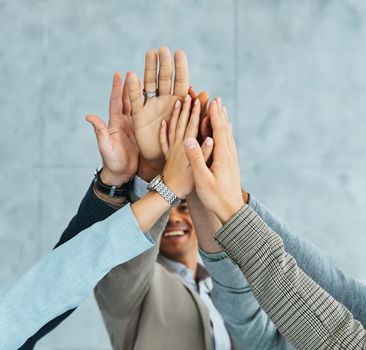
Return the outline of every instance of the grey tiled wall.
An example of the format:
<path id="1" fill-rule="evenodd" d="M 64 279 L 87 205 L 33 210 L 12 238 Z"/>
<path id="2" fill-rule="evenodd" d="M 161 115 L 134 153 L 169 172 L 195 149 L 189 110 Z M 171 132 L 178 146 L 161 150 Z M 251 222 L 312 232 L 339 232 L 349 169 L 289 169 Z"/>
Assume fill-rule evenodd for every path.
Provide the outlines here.
<path id="1" fill-rule="evenodd" d="M 0 169 L 0 284 L 4 285 L 13 281 L 43 254 L 50 250 L 73 215 L 91 180 L 93 170 L 100 162 L 92 130 L 83 117 L 90 112 L 106 117 L 111 79 L 114 71 L 136 70 L 142 76 L 145 50 L 165 45 L 186 50 L 190 62 L 192 84 L 198 89 L 207 89 L 212 96 L 221 95 L 228 107 L 239 149 L 244 186 L 288 223 L 294 231 L 315 241 L 343 270 L 366 282 L 364 250 L 366 239 L 366 156 L 365 152 L 366 118 L 366 3 L 361 1 L 314 0 L 303 2 L 287 0 L 135 1 L 57 0 L 0 0 Z M 59 350 L 110 349 L 108 339 L 92 297 L 90 297 L 73 316 L 38 345 L 39 350 Z"/>

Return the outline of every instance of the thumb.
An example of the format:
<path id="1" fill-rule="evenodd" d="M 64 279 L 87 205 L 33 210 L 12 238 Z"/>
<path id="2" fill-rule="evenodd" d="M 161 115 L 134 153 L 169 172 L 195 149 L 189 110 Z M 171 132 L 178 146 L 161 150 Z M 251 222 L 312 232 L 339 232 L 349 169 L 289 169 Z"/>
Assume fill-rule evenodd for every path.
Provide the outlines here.
<path id="1" fill-rule="evenodd" d="M 204 156 L 200 147 L 196 139 L 192 138 L 187 138 L 184 142 L 185 152 L 192 169 L 195 182 L 196 184 L 196 180 L 204 179 L 212 175 L 206 164 Z"/>
<path id="2" fill-rule="evenodd" d="M 93 126 L 96 136 L 98 143 L 107 141 L 109 137 L 109 132 L 107 126 L 104 121 L 97 116 L 95 115 L 91 115 L 91 114 L 86 116 L 86 120 Z"/>

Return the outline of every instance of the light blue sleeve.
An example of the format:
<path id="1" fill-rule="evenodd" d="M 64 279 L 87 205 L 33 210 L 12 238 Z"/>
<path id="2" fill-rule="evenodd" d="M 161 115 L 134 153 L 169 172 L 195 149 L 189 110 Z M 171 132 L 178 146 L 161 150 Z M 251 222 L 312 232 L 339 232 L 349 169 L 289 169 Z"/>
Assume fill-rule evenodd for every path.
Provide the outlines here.
<path id="1" fill-rule="evenodd" d="M 270 319 L 260 306 L 252 293 L 249 285 L 243 274 L 237 265 L 233 264 L 224 252 L 217 254 L 208 254 L 202 251 L 200 251 L 203 262 L 211 276 L 213 283 L 213 288 L 211 293 L 211 297 L 217 309 L 222 316 L 229 332 L 235 344 L 239 349 L 252 350 L 291 350 L 295 349 L 279 332 Z"/>
<path id="2" fill-rule="evenodd" d="M 39 261 L 10 288 L 0 294 L 0 349 L 5 350 L 17 349 L 32 335 L 46 323 L 62 313 L 79 305 L 93 289 L 98 282 L 114 267 L 132 259 L 154 246 L 151 236 L 143 234 L 128 204 L 108 218 L 95 224 L 45 256 Z"/>

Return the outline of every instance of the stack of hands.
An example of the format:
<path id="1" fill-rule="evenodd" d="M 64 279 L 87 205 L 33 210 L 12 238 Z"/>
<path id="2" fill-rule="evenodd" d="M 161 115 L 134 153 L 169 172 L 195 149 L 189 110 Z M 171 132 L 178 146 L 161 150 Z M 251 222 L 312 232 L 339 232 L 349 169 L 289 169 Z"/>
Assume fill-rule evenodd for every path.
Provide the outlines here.
<path id="1" fill-rule="evenodd" d="M 183 51 L 176 51 L 174 55 L 174 64 L 175 72 L 173 85 L 173 69 L 171 54 L 169 48 L 160 48 L 157 53 L 152 50 L 146 53 L 144 80 L 144 87 L 135 73 L 128 72 L 124 81 L 120 73 L 114 74 L 110 105 L 109 121 L 108 126 L 97 116 L 88 114 L 87 119 L 94 128 L 103 162 L 103 168 L 100 175 L 103 183 L 112 186 L 120 186 L 129 181 L 136 174 L 148 182 L 158 175 L 162 175 L 165 184 L 178 198 L 195 197 L 223 223 L 227 222 L 244 204 L 246 193 L 242 194 L 237 152 L 226 108 L 219 96 L 210 101 L 207 92 L 198 94 L 189 85 L 189 73 L 186 55 Z M 139 221 L 142 231 L 149 230 L 149 224 Z"/>
<path id="2" fill-rule="evenodd" d="M 126 194 L 132 179 L 136 174 L 148 183 L 150 191 L 142 198 L 107 218 L 104 212 L 96 217 L 104 220 L 89 219 L 88 225 L 84 226 L 74 218 L 62 238 L 62 245 L 46 256 L 18 281 L 0 300 L 0 348 L 16 349 L 30 336 L 25 346 L 33 346 L 41 336 L 68 316 L 67 311 L 77 306 L 96 284 L 101 281 L 96 293 L 107 327 L 110 319 L 112 343 L 115 329 L 122 334 L 131 324 L 141 322 L 125 316 L 132 310 L 139 317 L 149 311 L 136 311 L 149 299 L 150 306 L 157 301 L 152 295 L 159 295 L 156 309 L 163 320 L 160 326 L 161 334 L 166 333 L 166 315 L 160 302 L 168 300 L 167 308 L 175 308 L 177 301 L 190 300 L 180 310 L 194 304 L 183 292 L 176 299 L 160 298 L 160 282 L 166 280 L 175 298 L 183 283 L 174 277 L 160 277 L 149 297 L 145 299 L 153 270 L 138 268 L 139 264 L 150 266 L 147 261 L 155 263 L 158 249 L 131 265 L 122 265 L 154 247 L 155 238 L 141 233 L 149 231 L 179 199 L 186 198 L 193 225 L 201 248 L 208 253 L 224 250 L 225 254 L 202 254 L 215 262 L 207 261 L 216 280 L 216 302 L 224 319 L 214 307 L 209 308 L 218 315 L 206 321 L 214 341 L 220 337 L 224 349 L 231 345 L 224 320 L 233 339 L 241 348 L 292 349 L 290 342 L 300 349 L 366 349 L 366 334 L 362 324 L 354 318 L 351 309 L 361 319 L 365 287 L 346 277 L 328 262 L 311 246 L 294 237 L 264 208 L 257 208 L 258 212 L 245 205 L 249 196 L 241 187 L 238 157 L 226 109 L 219 97 L 210 101 L 207 93 L 197 94 L 189 85 L 188 63 L 184 52 L 176 51 L 174 57 L 175 73 L 173 91 L 171 54 L 168 48 L 161 48 L 157 54 L 153 51 L 147 52 L 143 87 L 135 73 L 128 72 L 124 82 L 120 73 L 114 74 L 108 127 L 98 116 L 88 114 L 87 119 L 94 127 L 104 167 L 96 175 L 93 185 L 94 193 L 106 203 L 119 207 L 126 203 Z M 203 315 L 194 306 L 192 315 L 183 313 L 183 323 L 175 323 L 178 331 L 169 341 L 176 343 L 187 338 L 180 324 L 195 325 L 195 314 L 203 322 Z M 294 252 L 295 258 L 285 251 L 282 238 L 270 228 L 276 226 L 286 241 L 287 247 Z M 212 344 L 197 333 L 191 344 Z M 133 296 L 135 308 L 124 307 L 131 302 L 127 295 Z M 146 339 L 150 345 L 151 334 L 160 334 L 154 330 Z M 207 307 L 213 306 L 209 292 Z M 126 340 L 124 335 L 118 336 L 120 344 Z M 226 255 L 235 264 L 227 264 Z M 56 316 L 45 328 L 39 328 Z M 162 234 L 162 227 L 157 224 L 157 231 Z M 119 191 L 117 197 L 108 190 Z M 91 207 L 84 204 L 85 211 Z M 217 262 L 219 268 L 212 268 Z"/>

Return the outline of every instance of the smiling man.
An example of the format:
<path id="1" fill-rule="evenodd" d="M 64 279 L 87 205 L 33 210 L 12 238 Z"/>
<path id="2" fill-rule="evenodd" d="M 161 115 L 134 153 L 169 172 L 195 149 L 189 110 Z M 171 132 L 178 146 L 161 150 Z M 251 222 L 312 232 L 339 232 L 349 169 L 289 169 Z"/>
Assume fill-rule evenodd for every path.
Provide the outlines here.
<path id="1" fill-rule="evenodd" d="M 198 245 L 197 237 L 194 231 L 193 224 L 188 209 L 187 203 L 184 199 L 177 208 L 172 209 L 165 229 L 162 236 L 160 246 L 160 254 L 166 258 L 179 263 L 187 267 L 195 273 L 197 269 Z"/>

